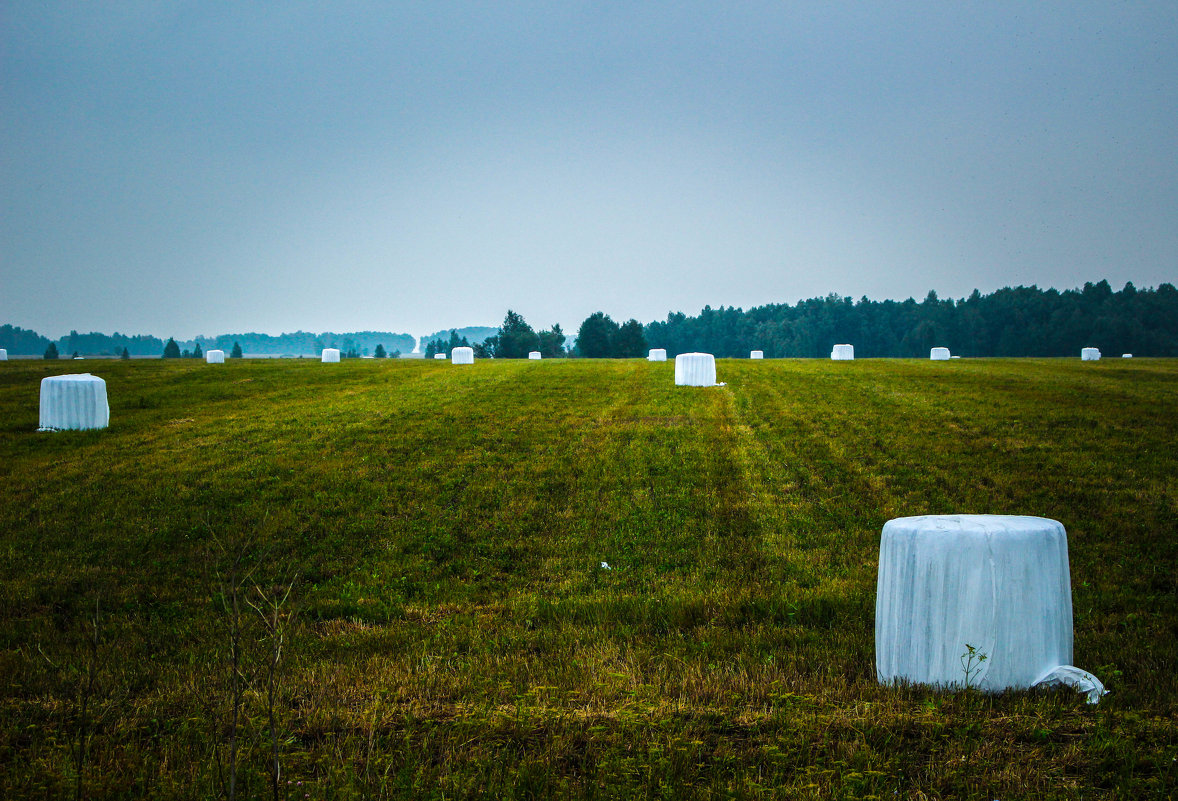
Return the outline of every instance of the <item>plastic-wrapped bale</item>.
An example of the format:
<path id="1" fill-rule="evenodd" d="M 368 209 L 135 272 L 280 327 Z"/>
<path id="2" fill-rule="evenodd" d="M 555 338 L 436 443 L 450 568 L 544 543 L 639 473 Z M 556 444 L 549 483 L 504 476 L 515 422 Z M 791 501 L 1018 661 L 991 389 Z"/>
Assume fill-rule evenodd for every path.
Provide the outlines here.
<path id="1" fill-rule="evenodd" d="M 97 429 L 108 427 L 110 414 L 105 380 L 90 374 L 70 374 L 43 378 L 40 385 L 40 404 L 39 425 L 41 431 Z"/>
<path id="2" fill-rule="evenodd" d="M 705 353 L 686 353 L 675 356 L 675 384 L 681 386 L 697 386 L 708 387 L 716 385 L 716 371 L 714 355 Z"/>
<path id="3" fill-rule="evenodd" d="M 949 360 L 951 356 L 949 349 L 944 347 L 935 347 L 930 350 L 930 360 Z"/>
<path id="4" fill-rule="evenodd" d="M 6 349 L 0 348 L 0 361 L 4 361 L 8 360 L 8 357 Z"/>
<path id="5" fill-rule="evenodd" d="M 321 353 L 321 363 L 339 363 L 341 360 L 341 353 L 339 349 L 335 348 L 324 348 Z"/>
<path id="6" fill-rule="evenodd" d="M 223 364 L 225 361 L 225 355 L 223 350 L 213 349 L 215 350 L 210 350 L 205 353 L 206 364 Z"/>
<path id="7" fill-rule="evenodd" d="M 1087 347 L 1081 349 L 1081 359 L 1085 361 L 1095 361 L 1100 360 L 1101 356 L 1099 349 L 1095 348 Z"/>
<path id="8" fill-rule="evenodd" d="M 892 519 L 882 527 L 875 616 L 876 670 L 881 684 L 912 683 L 947 688 L 971 687 L 988 692 L 1028 688 L 1040 684 L 1066 683 L 1088 694 L 1088 702 L 1095 703 L 1105 691 L 1097 678 L 1070 665 L 1073 657 L 1072 605 L 1066 531 L 1058 521 L 1039 517 L 994 515 L 937 515 Z"/>
<path id="9" fill-rule="evenodd" d="M 452 364 L 458 365 L 463 364 L 474 364 L 474 355 L 473 348 L 469 347 L 456 347 L 452 349 L 451 357 Z"/>
<path id="10" fill-rule="evenodd" d="M 1123 355 L 1122 353 L 1122 358 L 1133 358 L 1133 355 L 1130 353 L 1124 353 Z M 1 355 L 0 355 L 0 359 L 4 358 L 6 358 Z M 0 351 L 0 354 L 4 354 L 3 353 L 3 351 Z"/>
<path id="11" fill-rule="evenodd" d="M 666 361 L 667 359 L 667 354 L 665 349 L 659 348 L 654 349 L 650 349 L 647 358 L 649 362 Z"/>
<path id="12" fill-rule="evenodd" d="M 835 360 L 854 360 L 854 350 L 853 345 L 847 344 L 835 344 L 832 350 L 830 359 Z"/>
<path id="13" fill-rule="evenodd" d="M 434 359 L 437 360 L 443 360 L 447 359 L 447 355 L 444 353 L 438 353 L 434 355 Z"/>
<path id="14" fill-rule="evenodd" d="M 531 351 L 528 355 L 528 360 L 542 360 L 542 353 L 539 351 Z"/>
<path id="15" fill-rule="evenodd" d="M 760 350 L 752 350 L 750 354 L 749 358 L 755 360 L 759 360 L 764 358 L 764 353 Z"/>

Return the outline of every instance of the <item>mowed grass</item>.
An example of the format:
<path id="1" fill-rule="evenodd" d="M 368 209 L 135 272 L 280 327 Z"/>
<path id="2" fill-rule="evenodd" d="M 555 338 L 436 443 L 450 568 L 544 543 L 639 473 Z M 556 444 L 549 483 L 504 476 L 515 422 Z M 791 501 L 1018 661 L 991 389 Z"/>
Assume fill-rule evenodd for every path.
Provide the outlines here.
<path id="1" fill-rule="evenodd" d="M 268 798 L 275 797 L 270 768 L 277 751 L 279 798 L 869 798 L 1168 798 L 1178 784 L 1178 361 L 1137 359 L 1082 363 L 1078 360 L 719 361 L 720 388 L 674 388 L 672 363 L 555 360 L 539 362 L 344 361 L 118 362 L 0 363 L 0 798 L 217 798 Z M 1072 692 L 985 695 L 877 686 L 874 670 L 874 602 L 879 529 L 891 517 L 929 513 L 1033 514 L 1058 519 L 1068 528 L 1075 612 L 1075 663 L 1098 674 L 1113 692 L 1096 708 Z M 86 369 L 107 380 L 112 424 L 105 432 L 36 433 L 39 378 Z M 270 682 L 275 639 L 249 604 L 280 600 L 283 646 Z M 232 614 L 233 576 L 240 579 L 239 614 Z M 242 691 L 234 727 L 234 677 Z M 233 628 L 242 632 L 234 670 Z"/>

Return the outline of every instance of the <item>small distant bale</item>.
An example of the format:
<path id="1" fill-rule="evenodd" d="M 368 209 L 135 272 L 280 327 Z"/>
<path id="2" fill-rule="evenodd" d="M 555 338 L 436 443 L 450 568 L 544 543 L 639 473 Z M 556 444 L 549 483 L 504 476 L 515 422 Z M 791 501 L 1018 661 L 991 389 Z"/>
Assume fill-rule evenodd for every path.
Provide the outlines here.
<path id="1" fill-rule="evenodd" d="M 436 353 L 433 358 L 436 360 L 443 360 L 447 359 L 447 355 L 444 353 Z"/>
<path id="2" fill-rule="evenodd" d="M 763 351 L 759 350 L 752 350 L 750 354 L 749 358 L 755 360 L 764 359 L 764 355 Z"/>
<path id="3" fill-rule="evenodd" d="M 1099 349 L 1091 347 L 1087 347 L 1081 349 L 1081 359 L 1084 361 L 1096 361 L 1100 360 L 1101 356 Z"/>
<path id="4" fill-rule="evenodd" d="M 43 378 L 40 385 L 39 429 L 43 431 L 100 429 L 108 427 L 110 414 L 105 380 L 90 374 L 71 374 Z"/>
<path id="5" fill-rule="evenodd" d="M 1133 354 L 1129 353 L 1124 353 L 1121 358 L 1133 358 Z"/>
<path id="6" fill-rule="evenodd" d="M 837 344 L 833 346 L 830 359 L 835 360 L 854 360 L 854 349 L 852 344 Z"/>
<path id="7" fill-rule="evenodd" d="M 452 364 L 459 365 L 474 364 L 474 353 L 472 347 L 456 347 L 452 349 L 451 357 Z"/>
<path id="8" fill-rule="evenodd" d="M 8 355 L 6 349 L 0 348 L 0 361 L 8 361 Z"/>
<path id="9" fill-rule="evenodd" d="M 716 369 L 714 355 L 705 353 L 687 353 L 677 355 L 675 361 L 675 386 L 691 386 L 708 387 L 716 385 Z"/>
<path id="10" fill-rule="evenodd" d="M 949 349 L 945 347 L 935 347 L 930 350 L 930 360 L 949 360 L 951 356 Z"/>
<path id="11" fill-rule="evenodd" d="M 667 359 L 667 354 L 665 349 L 659 348 L 650 349 L 648 355 L 648 361 L 653 362 L 663 361 L 664 363 Z"/>
<path id="12" fill-rule="evenodd" d="M 341 360 L 341 353 L 340 349 L 334 348 L 324 348 L 321 353 L 321 363 L 339 363 Z"/>
<path id="13" fill-rule="evenodd" d="M 225 363 L 225 354 L 223 350 L 214 349 L 206 352 L 205 359 L 207 364 L 221 364 Z"/>
<path id="14" fill-rule="evenodd" d="M 542 353 L 539 351 L 531 351 L 528 355 L 528 360 L 542 360 Z"/>

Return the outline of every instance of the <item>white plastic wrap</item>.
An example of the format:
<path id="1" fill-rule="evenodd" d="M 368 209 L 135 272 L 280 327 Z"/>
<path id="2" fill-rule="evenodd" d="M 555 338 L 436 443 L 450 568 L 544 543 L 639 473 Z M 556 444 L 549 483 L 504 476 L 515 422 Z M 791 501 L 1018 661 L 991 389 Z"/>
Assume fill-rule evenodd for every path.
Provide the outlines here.
<path id="1" fill-rule="evenodd" d="M 8 360 L 8 355 L 6 349 L 0 348 L 0 361 L 4 361 Z"/>
<path id="2" fill-rule="evenodd" d="M 699 353 L 687 353 L 677 355 L 675 361 L 675 384 L 683 386 L 716 386 L 716 373 L 715 360 L 713 354 Z"/>
<path id="3" fill-rule="evenodd" d="M 835 344 L 830 355 L 832 360 L 854 360 L 854 350 L 853 345 L 847 344 Z"/>
<path id="4" fill-rule="evenodd" d="M 1122 353 L 1122 358 L 1133 358 L 1133 355 L 1130 353 L 1124 353 L 1123 355 Z M 0 350 L 0 354 L 4 353 Z M 5 358 L 2 356 L 0 356 L 0 358 Z"/>
<path id="5" fill-rule="evenodd" d="M 663 361 L 667 361 L 667 354 L 665 349 L 659 348 L 654 349 L 650 349 L 647 357 L 649 362 Z"/>
<path id="6" fill-rule="evenodd" d="M 1038 517 L 991 515 L 950 515 L 900 518 L 888 521 L 882 530 L 877 590 L 875 631 L 877 676 L 881 683 L 908 682 L 948 688 L 972 687 L 989 692 L 1027 688 L 1049 679 L 1084 673 L 1072 667 L 1072 608 L 1066 532 L 1060 522 Z"/>
<path id="7" fill-rule="evenodd" d="M 321 353 L 321 363 L 339 363 L 341 360 L 341 353 L 339 349 L 335 348 L 324 348 Z"/>
<path id="8" fill-rule="evenodd" d="M 1100 360 L 1101 356 L 1099 349 L 1090 347 L 1086 347 L 1081 349 L 1081 359 L 1085 361 L 1095 361 Z"/>
<path id="9" fill-rule="evenodd" d="M 528 355 L 528 360 L 541 360 L 542 356 L 541 352 L 537 351 L 531 351 Z"/>
<path id="10" fill-rule="evenodd" d="M 763 359 L 764 355 L 763 351 L 759 350 L 752 350 L 750 354 L 749 358 L 756 360 Z"/>
<path id="11" fill-rule="evenodd" d="M 205 353 L 206 364 L 223 364 L 225 361 L 225 355 L 223 350 L 210 350 Z"/>
<path id="12" fill-rule="evenodd" d="M 454 347 L 451 352 L 451 356 L 452 364 L 458 365 L 463 364 L 474 364 L 474 357 L 473 348 L 469 347 Z"/>
<path id="13" fill-rule="evenodd" d="M 949 349 L 944 347 L 935 347 L 930 350 L 930 360 L 949 360 L 951 356 Z"/>
<path id="14" fill-rule="evenodd" d="M 437 360 L 443 360 L 447 359 L 447 355 L 444 353 L 438 353 L 434 355 L 434 359 Z"/>
<path id="15" fill-rule="evenodd" d="M 74 430 L 108 428 L 110 414 L 105 380 L 90 374 L 73 374 L 43 378 L 40 385 L 39 430 Z"/>

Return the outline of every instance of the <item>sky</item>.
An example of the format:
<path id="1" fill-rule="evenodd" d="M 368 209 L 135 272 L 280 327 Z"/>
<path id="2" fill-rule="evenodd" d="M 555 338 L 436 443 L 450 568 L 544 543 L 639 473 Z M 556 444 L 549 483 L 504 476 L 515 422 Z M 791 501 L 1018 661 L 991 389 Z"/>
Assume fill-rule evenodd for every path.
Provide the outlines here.
<path id="1" fill-rule="evenodd" d="M 647 322 L 704 307 L 786 303 L 831 293 L 858 298 L 957 297 L 1021 284 L 1069 288 L 1105 278 L 1116 288 L 1178 281 L 1178 4 L 1163 2 L 535 2 L 72 2 L 0 0 L 0 321 L 59 337 L 71 329 L 183 337 L 241 332 L 384 330 L 420 334 L 463 325 L 497 325 L 511 308 L 539 329 L 558 322 L 570 333 L 594 311 Z"/>

